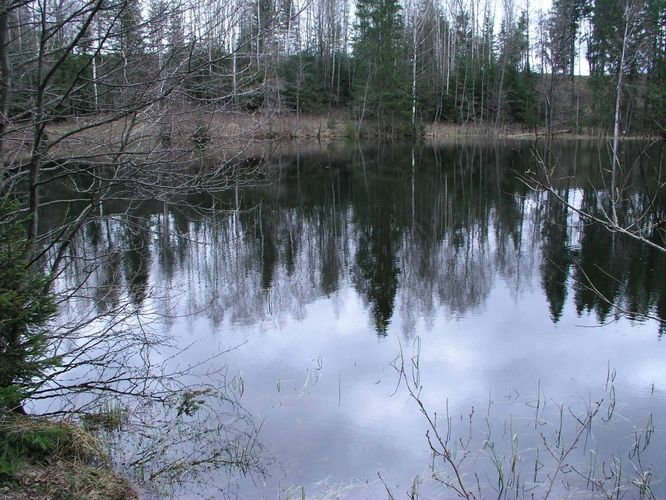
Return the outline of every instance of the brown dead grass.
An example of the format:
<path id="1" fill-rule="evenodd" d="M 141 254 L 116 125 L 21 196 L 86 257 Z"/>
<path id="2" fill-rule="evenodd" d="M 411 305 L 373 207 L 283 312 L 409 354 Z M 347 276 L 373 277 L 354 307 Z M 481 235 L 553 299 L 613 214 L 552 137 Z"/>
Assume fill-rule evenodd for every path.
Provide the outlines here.
<path id="1" fill-rule="evenodd" d="M 19 499 L 87 499 L 132 500 L 138 498 L 136 491 L 128 480 L 113 471 L 98 438 L 75 423 L 64 421 L 53 421 L 48 419 L 17 416 L 4 417 L 0 422 L 0 438 L 7 443 L 16 443 L 14 450 L 20 450 L 22 442 L 37 442 L 36 436 L 48 436 L 48 445 L 42 449 L 33 447 L 32 451 L 25 452 L 22 460 L 12 468 L 11 472 L 0 475 L 0 499 L 14 500 Z"/>
<path id="2" fill-rule="evenodd" d="M 133 500 L 139 498 L 129 481 L 104 467 L 99 467 L 66 461 L 59 461 L 48 465 L 28 465 L 21 467 L 13 478 L 0 488 L 0 498 L 8 500 L 28 499 L 41 500 L 53 499 L 124 500 Z"/>
<path id="3" fill-rule="evenodd" d="M 126 153 L 140 153 L 152 156 L 163 154 L 196 156 L 195 146 L 197 130 L 203 128 L 205 135 L 205 146 L 215 158 L 225 159 L 247 150 L 257 150 L 264 146 L 281 142 L 298 141 L 309 143 L 329 142 L 352 138 L 357 123 L 342 112 L 338 111 L 323 115 L 297 115 L 292 113 L 262 112 L 235 112 L 207 107 L 195 108 L 183 106 L 173 106 L 165 109 L 154 106 L 136 115 L 132 121 L 128 118 L 109 123 L 103 123 L 111 115 L 100 115 L 52 123 L 47 127 L 48 141 L 52 145 L 47 156 L 53 158 L 81 159 L 88 162 L 97 158 L 104 160 L 119 149 L 122 140 L 126 140 Z M 479 138 L 533 140 L 544 135 L 543 128 L 536 131 L 513 125 L 494 127 L 490 125 L 431 123 L 425 125 L 425 136 L 429 140 L 481 139 Z M 29 123 L 15 124 L 6 141 L 11 160 L 24 161 L 30 156 L 31 130 Z M 609 131 L 588 129 L 577 131 L 561 127 L 553 133 L 560 139 L 608 140 Z M 374 129 L 372 123 L 365 121 L 363 129 L 366 133 Z M 58 139 L 68 134 L 72 134 L 63 140 Z M 642 136 L 633 139 L 647 138 Z M 90 128 L 82 128 L 96 124 Z"/>

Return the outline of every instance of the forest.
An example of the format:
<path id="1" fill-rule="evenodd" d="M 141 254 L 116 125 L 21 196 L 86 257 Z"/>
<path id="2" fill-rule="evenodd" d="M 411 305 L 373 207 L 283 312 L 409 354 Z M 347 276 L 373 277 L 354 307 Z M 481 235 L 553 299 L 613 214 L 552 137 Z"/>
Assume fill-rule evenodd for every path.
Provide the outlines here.
<path id="1" fill-rule="evenodd" d="M 460 0 L 269 0 L 116 1 L 40 0 L 26 2 L 6 1 L 0 22 L 0 55 L 2 78 L 0 137 L 15 124 L 30 121 L 44 125 L 55 121 L 103 114 L 130 115 L 156 105 L 162 110 L 160 121 L 178 109 L 206 106 L 216 112 L 335 115 L 354 122 L 357 134 L 367 120 L 380 135 L 417 135 L 425 123 L 482 124 L 496 127 L 513 124 L 526 128 L 612 129 L 617 88 L 621 86 L 623 133 L 664 134 L 666 109 L 666 3 L 662 0 L 556 0 L 548 11 L 510 0 L 475 2 Z M 161 136 L 168 138 L 173 123 L 161 123 Z"/>

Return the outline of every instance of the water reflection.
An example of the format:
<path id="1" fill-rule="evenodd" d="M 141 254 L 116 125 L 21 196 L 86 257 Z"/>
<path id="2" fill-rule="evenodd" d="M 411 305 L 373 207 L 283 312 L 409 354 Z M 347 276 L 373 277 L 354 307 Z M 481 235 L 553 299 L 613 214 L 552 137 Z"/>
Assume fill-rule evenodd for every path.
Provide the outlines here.
<path id="1" fill-rule="evenodd" d="M 538 272 L 553 323 L 559 320 L 570 287 L 579 315 L 593 310 L 601 323 L 621 310 L 638 319 L 654 310 L 662 319 L 666 313 L 666 283 L 659 279 L 665 262 L 654 250 L 592 224 L 584 224 L 552 194 L 530 192 L 515 174 L 527 170 L 533 161 L 529 147 L 505 147 L 490 144 L 465 147 L 383 147 L 359 151 L 329 150 L 304 158 L 278 157 L 270 167 L 271 184 L 214 201 L 217 206 L 232 208 L 203 216 L 186 203 L 169 204 L 145 203 L 127 215 L 115 216 L 110 206 L 108 218 L 91 222 L 80 245 L 97 254 L 106 253 L 106 263 L 97 270 L 97 306 L 101 311 L 110 308 L 124 285 L 133 302 L 141 306 L 151 286 L 175 289 L 188 298 L 188 312 L 203 310 L 218 324 L 226 314 L 234 321 L 248 325 L 273 316 L 302 316 L 304 305 L 321 296 L 331 297 L 351 285 L 367 306 L 369 320 L 378 335 L 384 335 L 397 307 L 401 308 L 404 333 L 412 333 L 414 318 L 431 316 L 437 307 L 456 317 L 482 308 L 498 276 L 510 282 L 514 296 L 531 283 L 533 273 Z M 607 207 L 608 199 L 593 185 L 600 180 L 592 158 L 605 153 L 591 148 L 582 153 L 577 147 L 559 150 L 560 163 L 576 176 L 565 179 L 557 194 L 600 216 Z M 651 200 L 639 192 L 621 216 L 627 226 Z M 200 206 L 211 205 L 211 199 L 185 200 Z"/>
<path id="2" fill-rule="evenodd" d="M 189 362 L 205 357 L 216 343 L 228 345 L 248 341 L 248 347 L 233 355 L 233 365 L 243 372 L 249 409 L 265 421 L 263 434 L 284 465 L 286 479 L 276 487 L 320 480 L 335 471 L 337 479 L 376 477 L 376 463 L 413 474 L 428 466 L 427 444 L 409 401 L 388 398 L 395 385 L 386 369 L 398 346 L 389 342 L 392 333 L 403 339 L 431 334 L 423 362 L 439 390 L 429 403 L 437 408 L 454 396 L 477 407 L 491 399 L 489 386 L 510 393 L 534 386 L 543 376 L 556 386 L 556 394 L 587 394 L 590 372 L 602 383 L 611 355 L 636 349 L 618 361 L 637 376 L 656 373 L 654 344 L 635 345 L 623 337 L 631 324 L 641 323 L 653 331 L 659 328 L 647 315 L 666 319 L 665 261 L 655 250 L 595 225 L 585 223 L 557 197 L 598 215 L 609 209 L 600 171 L 606 149 L 571 143 L 559 147 L 556 193 L 533 193 L 517 176 L 535 164 L 528 144 L 489 144 L 371 147 L 358 150 L 341 147 L 277 154 L 268 167 L 266 184 L 219 196 L 144 203 L 136 207 L 106 206 L 99 219 L 91 223 L 71 251 L 101 257 L 103 264 L 87 271 L 72 265 L 63 278 L 75 283 L 85 271 L 91 273 L 89 306 L 108 311 L 125 296 L 140 307 L 161 313 L 164 331 L 201 344 Z M 633 224 L 652 200 L 643 193 L 655 187 L 638 171 L 625 188 L 634 195 L 621 214 L 623 225 Z M 575 324 L 604 324 L 625 316 L 618 335 L 601 338 L 581 335 Z M 644 234 L 661 242 L 661 229 L 647 226 Z M 40 220 L 52 224 L 65 215 L 52 211 Z M 643 409 L 645 398 L 628 401 Z M 627 145 L 627 158 L 637 151 Z"/>
<path id="3" fill-rule="evenodd" d="M 543 245 L 543 257 L 541 265 L 541 284 L 548 301 L 552 322 L 557 323 L 562 314 L 567 295 L 567 284 L 569 268 L 572 263 L 568 233 L 568 209 L 554 194 L 548 193 L 544 209 L 545 222 L 542 229 Z M 557 194 L 563 199 L 568 199 L 568 193 L 564 191 Z"/>

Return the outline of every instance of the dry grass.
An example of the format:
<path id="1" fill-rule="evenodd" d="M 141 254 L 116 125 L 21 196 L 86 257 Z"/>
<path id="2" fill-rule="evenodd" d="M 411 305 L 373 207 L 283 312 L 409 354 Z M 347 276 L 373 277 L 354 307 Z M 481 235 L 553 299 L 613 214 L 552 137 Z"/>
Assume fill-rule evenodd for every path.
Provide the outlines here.
<path id="1" fill-rule="evenodd" d="M 0 499 L 99 499 L 122 500 L 139 498 L 128 480 L 112 471 L 99 439 L 76 424 L 65 421 L 52 421 L 48 419 L 10 416 L 0 420 L 0 439 L 2 443 L 0 458 L 2 469 L 0 476 Z"/>
<path id="2" fill-rule="evenodd" d="M 189 155 L 194 158 L 202 152 L 197 147 L 205 146 L 206 154 L 219 159 L 235 157 L 238 153 L 276 143 L 298 140 L 308 143 L 338 141 L 355 137 L 358 123 L 341 110 L 322 115 L 297 115 L 293 113 L 261 112 L 237 112 L 211 107 L 195 107 L 178 105 L 162 108 L 155 105 L 131 117 L 113 120 L 111 115 L 99 115 L 55 122 L 48 125 L 47 130 L 50 158 L 80 159 L 87 162 L 104 159 L 119 151 L 149 155 L 154 159 L 162 155 L 169 155 L 184 159 Z M 497 139 L 535 139 L 535 131 L 516 125 L 505 125 L 498 127 L 470 123 L 461 125 L 443 123 L 425 124 L 425 137 L 434 141 L 490 138 Z M 15 123 L 6 140 L 10 159 L 19 162 L 29 159 L 32 134 L 31 125 L 27 123 Z M 563 125 L 555 130 L 556 137 L 570 139 L 608 139 L 608 131 L 597 129 L 573 130 L 571 126 Z M 363 123 L 363 133 L 365 137 L 375 128 L 370 120 Z M 538 129 L 537 135 L 543 137 L 544 129 Z"/>
<path id="3" fill-rule="evenodd" d="M 355 125 L 341 115 L 314 116 L 293 114 L 232 112 L 212 109 L 186 109 L 175 107 L 167 110 L 150 109 L 133 117 L 127 117 L 108 123 L 110 116 L 100 115 L 51 123 L 47 128 L 49 150 L 46 157 L 53 160 L 64 159 L 88 163 L 107 162 L 121 151 L 126 154 L 138 154 L 147 160 L 175 158 L 181 163 L 201 157 L 202 153 L 217 160 L 231 159 L 246 152 L 269 148 L 277 143 L 298 140 L 310 142 L 323 142 L 343 139 L 349 135 L 349 129 Z M 9 163 L 17 164 L 24 163 L 30 159 L 32 131 L 29 123 L 17 123 L 6 137 Z"/>
<path id="4" fill-rule="evenodd" d="M 105 468 L 63 461 L 47 465 L 27 465 L 22 467 L 11 482 L 0 488 L 0 499 L 35 499 L 44 500 L 49 499 L 130 500 L 137 499 L 138 495 L 126 479 L 115 474 Z"/>

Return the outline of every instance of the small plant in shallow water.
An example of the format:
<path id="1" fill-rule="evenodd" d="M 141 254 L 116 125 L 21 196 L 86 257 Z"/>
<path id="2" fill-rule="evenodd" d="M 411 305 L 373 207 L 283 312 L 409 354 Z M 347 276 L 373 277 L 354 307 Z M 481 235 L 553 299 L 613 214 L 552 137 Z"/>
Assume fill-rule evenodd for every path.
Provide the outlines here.
<path id="1" fill-rule="evenodd" d="M 120 402 L 115 402 L 106 404 L 96 412 L 83 414 L 80 418 L 85 428 L 89 430 L 102 430 L 110 432 L 121 429 L 124 424 L 128 421 L 128 411 Z"/>
<path id="2" fill-rule="evenodd" d="M 468 415 L 460 414 L 460 422 L 465 422 L 465 429 L 459 431 L 453 428 L 454 418 L 449 413 L 448 400 L 444 419 L 424 403 L 420 369 L 420 341 L 417 336 L 413 355 L 407 360 L 402 350 L 392 363 L 399 375 L 399 383 L 403 383 L 427 423 L 426 437 L 432 454 L 431 477 L 462 498 L 472 499 L 492 497 L 505 498 L 549 498 L 583 494 L 603 498 L 619 498 L 628 496 L 655 499 L 653 469 L 648 460 L 647 451 L 655 431 L 651 413 L 645 426 L 634 427 L 632 444 L 628 445 L 627 454 L 618 454 L 616 450 L 606 453 L 603 448 L 590 448 L 591 443 L 596 443 L 602 427 L 616 421 L 615 372 L 609 368 L 602 394 L 583 403 L 566 407 L 560 403 L 547 403 L 538 382 L 536 401 L 524 403 L 535 410 L 528 423 L 529 433 L 521 435 L 516 429 L 513 415 L 503 422 L 490 423 L 490 407 L 493 401 L 489 399 L 480 446 L 476 446 L 475 412 L 473 407 Z"/>
<path id="3" fill-rule="evenodd" d="M 181 400 L 176 409 L 177 417 L 184 415 L 191 417 L 199 411 L 206 403 L 206 397 L 210 395 L 212 391 L 206 389 L 202 390 L 193 390 L 185 391 L 181 396 Z"/>

